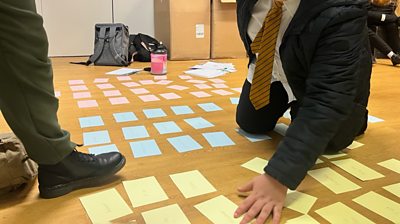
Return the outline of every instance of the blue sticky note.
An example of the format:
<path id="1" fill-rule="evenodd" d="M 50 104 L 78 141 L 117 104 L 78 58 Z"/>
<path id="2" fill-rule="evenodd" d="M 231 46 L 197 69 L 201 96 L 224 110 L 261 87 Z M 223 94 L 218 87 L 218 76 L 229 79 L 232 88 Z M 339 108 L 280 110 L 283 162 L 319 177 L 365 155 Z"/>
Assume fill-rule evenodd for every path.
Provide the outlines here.
<path id="1" fill-rule="evenodd" d="M 230 100 L 232 104 L 237 105 L 239 104 L 239 98 L 237 98 L 231 97 Z"/>
<path id="2" fill-rule="evenodd" d="M 202 104 L 198 104 L 199 108 L 200 107 L 207 112 L 219 111 L 223 109 L 221 108 L 215 104 L 213 103 L 204 103 Z"/>
<path id="3" fill-rule="evenodd" d="M 198 143 L 191 137 L 189 135 L 185 135 L 185 136 L 176 137 L 167 139 L 173 146 L 177 151 L 181 153 L 195 150 L 202 149 L 202 146 Z"/>
<path id="4" fill-rule="evenodd" d="M 270 136 L 261 134 L 253 134 L 243 131 L 245 130 L 240 129 L 236 129 L 237 133 L 245 137 L 251 142 L 257 142 L 267 140 L 271 140 L 272 138 Z"/>
<path id="5" fill-rule="evenodd" d="M 122 128 L 123 133 L 126 140 L 136 139 L 140 138 L 144 138 L 149 137 L 149 135 L 145 127 L 146 126 L 135 126 L 131 127 L 128 127 Z"/>
<path id="6" fill-rule="evenodd" d="M 122 113 L 114 113 L 113 115 L 117 123 L 118 121 L 118 123 L 125 122 L 134 121 L 138 120 L 138 119 L 134 113 L 132 112 L 126 112 Z"/>
<path id="7" fill-rule="evenodd" d="M 147 109 L 143 110 L 144 113 L 147 118 L 156 118 L 163 117 L 167 116 L 165 112 L 162 109 L 158 108 L 156 109 Z"/>
<path id="8" fill-rule="evenodd" d="M 201 117 L 196 117 L 198 118 L 185 119 L 183 120 L 194 128 L 197 129 L 201 129 L 211 127 L 215 126 L 214 125 L 203 118 Z"/>
<path id="9" fill-rule="evenodd" d="M 176 115 L 192 114 L 194 113 L 192 109 L 188 106 L 172 106 L 171 108 Z"/>
<path id="10" fill-rule="evenodd" d="M 156 123 L 153 124 L 160 134 L 164 134 L 175 133 L 182 132 L 181 128 L 174 122 L 172 121 L 168 122 L 164 122 Z"/>
<path id="11" fill-rule="evenodd" d="M 101 116 L 90 116 L 92 117 L 87 117 L 79 118 L 80 126 L 82 128 L 92 127 L 103 126 L 104 124 L 103 120 L 102 120 Z"/>
<path id="12" fill-rule="evenodd" d="M 83 133 L 83 137 L 84 145 L 89 146 L 89 145 L 106 144 L 111 142 L 110 137 L 108 131 L 97 131 L 95 132 L 85 132 Z"/>
<path id="13" fill-rule="evenodd" d="M 372 116 L 373 115 L 368 115 L 368 122 L 371 123 L 375 123 L 382 122 L 385 120 Z"/>
<path id="14" fill-rule="evenodd" d="M 210 133 L 204 133 L 202 134 L 206 139 L 212 147 L 218 147 L 235 145 L 235 143 L 223 132 L 212 132 Z"/>
<path id="15" fill-rule="evenodd" d="M 131 148 L 134 156 L 135 158 L 146 157 L 150 156 L 161 155 L 162 154 L 155 140 L 144 140 L 146 141 L 131 142 L 130 145 Z"/>
<path id="16" fill-rule="evenodd" d="M 114 144 L 110 145 L 108 145 L 102 146 L 92 147 L 88 149 L 89 151 L 89 153 L 97 155 L 110 152 L 119 152 L 119 151 L 116 145 Z"/>

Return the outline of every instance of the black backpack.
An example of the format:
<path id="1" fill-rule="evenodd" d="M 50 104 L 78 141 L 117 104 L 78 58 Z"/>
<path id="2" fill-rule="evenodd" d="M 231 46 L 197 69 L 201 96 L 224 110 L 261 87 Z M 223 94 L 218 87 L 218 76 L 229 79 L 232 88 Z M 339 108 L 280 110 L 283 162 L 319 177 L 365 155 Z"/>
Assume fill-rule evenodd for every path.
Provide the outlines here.
<path id="1" fill-rule="evenodd" d="M 150 56 L 151 52 L 157 49 L 160 44 L 160 42 L 154 38 L 148 35 L 139 33 L 138 34 L 129 36 L 130 47 L 129 48 L 129 52 L 136 51 L 133 55 L 134 61 L 146 62 L 150 62 L 151 61 L 151 57 Z"/>

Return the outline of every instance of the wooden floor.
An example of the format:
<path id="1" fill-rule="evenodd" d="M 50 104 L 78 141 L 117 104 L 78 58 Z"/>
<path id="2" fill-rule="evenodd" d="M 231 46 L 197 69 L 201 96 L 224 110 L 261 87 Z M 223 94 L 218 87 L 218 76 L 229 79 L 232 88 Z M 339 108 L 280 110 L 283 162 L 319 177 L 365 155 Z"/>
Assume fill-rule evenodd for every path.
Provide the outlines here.
<path id="1" fill-rule="evenodd" d="M 115 77 L 109 77 L 110 81 L 131 103 L 123 105 L 112 105 L 93 82 L 95 78 L 106 78 L 105 73 L 115 68 L 109 67 L 102 67 L 71 65 L 69 61 L 78 61 L 83 59 L 59 58 L 53 60 L 55 90 L 61 92 L 60 100 L 59 119 L 63 128 L 71 132 L 73 141 L 81 143 L 83 132 L 102 130 L 108 130 L 112 141 L 127 158 L 127 165 L 112 182 L 102 187 L 79 190 L 60 198 L 45 200 L 38 198 L 37 182 L 20 192 L 0 198 L 0 223 L 22 224 L 49 223 L 65 224 L 74 223 L 91 223 L 78 197 L 115 187 L 129 205 L 129 199 L 120 181 L 155 176 L 170 199 L 166 201 L 133 209 L 133 214 L 118 220 L 118 223 L 144 223 L 141 212 L 168 205 L 178 203 L 190 221 L 195 224 L 211 223 L 192 206 L 222 194 L 238 204 L 242 199 L 236 195 L 236 188 L 258 174 L 239 166 L 255 157 L 269 159 L 274 152 L 276 146 L 282 137 L 274 132 L 269 133 L 273 140 L 256 143 L 252 143 L 236 133 L 235 112 L 236 106 L 230 102 L 230 97 L 239 97 L 239 93 L 229 89 L 234 94 L 230 96 L 221 96 L 204 89 L 213 97 L 197 98 L 188 93 L 194 91 L 199 91 L 192 83 L 188 83 L 178 77 L 185 70 L 200 61 L 176 62 L 169 62 L 168 78 L 174 84 L 188 86 L 188 90 L 181 91 L 169 89 L 162 85 L 147 85 L 143 87 L 155 94 L 173 92 L 181 96 L 181 99 L 161 101 L 144 103 Z M 334 193 L 309 176 L 303 181 L 298 190 L 318 198 L 309 214 L 321 223 L 328 223 L 314 211 L 337 202 L 342 202 L 376 223 L 391 223 L 390 221 L 353 202 L 352 199 L 368 192 L 373 191 L 400 203 L 400 199 L 381 187 L 400 182 L 400 175 L 376 164 L 392 158 L 400 159 L 399 147 L 400 125 L 400 66 L 392 67 L 387 60 L 378 60 L 373 69 L 372 84 L 369 110 L 371 115 L 384 119 L 384 122 L 370 124 L 366 135 L 356 140 L 366 145 L 349 152 L 347 158 L 352 158 L 383 174 L 384 178 L 364 182 L 359 180 L 330 163 L 328 159 L 320 158 L 325 162 L 314 168 L 330 167 L 345 177 L 362 187 L 358 190 L 341 194 Z M 216 188 L 217 192 L 189 199 L 185 199 L 169 177 L 170 174 L 193 170 L 198 169 Z M 163 155 L 144 158 L 133 158 L 128 141 L 124 140 L 121 127 L 143 125 L 147 128 L 152 139 L 156 139 Z M 99 104 L 99 108 L 79 109 L 70 88 L 67 80 L 83 79 L 93 97 Z M 187 153 L 179 153 L 170 145 L 166 138 L 189 134 L 205 148 Z M 230 88 L 240 88 L 246 75 L 247 59 L 222 61 L 233 62 L 239 71 L 222 77 Z M 223 131 L 237 144 L 230 147 L 212 148 L 201 135 L 202 132 Z M 183 129 L 184 133 L 160 135 L 152 124 L 161 121 L 174 121 Z M 205 130 L 196 130 L 187 125 L 182 119 L 200 116 L 216 125 Z M 77 118 L 101 115 L 106 126 L 81 129 Z M 112 113 L 133 111 L 140 120 L 127 123 L 115 123 Z M 145 118 L 142 109 L 163 108 L 169 117 L 150 119 Z M 171 111 L 170 106 L 188 105 L 195 111 L 195 115 L 176 115 Z M 223 111 L 205 113 L 197 104 L 212 102 L 222 107 Z M 303 215 L 295 211 L 284 209 L 282 222 Z M 134 81 L 154 79 L 148 72 L 130 76 Z M 4 120 L 0 117 L 0 132 L 9 130 Z M 134 63 L 131 67 L 140 68 L 147 66 L 147 64 Z M 290 120 L 284 119 L 280 121 L 288 124 Z M 81 150 L 86 151 L 85 146 Z"/>

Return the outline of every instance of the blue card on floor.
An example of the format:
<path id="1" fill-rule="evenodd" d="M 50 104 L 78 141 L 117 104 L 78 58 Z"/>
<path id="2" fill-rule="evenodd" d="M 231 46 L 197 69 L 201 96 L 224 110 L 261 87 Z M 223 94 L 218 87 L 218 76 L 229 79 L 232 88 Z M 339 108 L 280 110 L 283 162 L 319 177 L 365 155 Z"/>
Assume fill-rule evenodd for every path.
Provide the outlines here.
<path id="1" fill-rule="evenodd" d="M 375 123 L 382 122 L 385 120 L 372 116 L 373 115 L 368 115 L 368 122 L 371 123 Z"/>
<path id="2" fill-rule="evenodd" d="M 90 117 L 85 117 L 79 118 L 80 126 L 81 128 L 94 127 L 100 126 L 104 126 L 104 123 L 101 117 L 102 116 L 92 116 Z"/>
<path id="3" fill-rule="evenodd" d="M 174 122 L 172 121 L 168 122 L 164 122 L 156 123 L 153 124 L 160 134 L 166 134 L 182 132 L 181 128 Z"/>
<path id="4" fill-rule="evenodd" d="M 162 154 L 155 140 L 146 140 L 144 141 L 130 142 L 130 146 L 132 150 L 133 154 L 135 158 L 146 157 L 150 156 L 161 155 Z"/>
<path id="5" fill-rule="evenodd" d="M 134 113 L 132 112 L 125 112 L 123 113 L 114 113 L 113 115 L 117 123 L 133 121 L 137 121 L 138 119 Z"/>
<path id="6" fill-rule="evenodd" d="M 147 109 L 143 110 L 144 113 L 147 118 L 156 118 L 163 117 L 167 116 L 165 112 L 162 109 L 158 108 L 156 109 Z"/>
<path id="7" fill-rule="evenodd" d="M 231 103 L 235 105 L 239 104 L 239 98 L 235 98 L 231 97 L 230 99 Z"/>
<path id="8" fill-rule="evenodd" d="M 194 113 L 192 109 L 188 106 L 172 106 L 171 108 L 173 112 L 177 115 L 192 114 Z"/>
<path id="9" fill-rule="evenodd" d="M 235 143 L 223 132 L 212 132 L 208 133 L 204 133 L 202 134 L 206 139 L 212 147 L 216 147 L 229 146 L 235 145 Z"/>
<path id="10" fill-rule="evenodd" d="M 119 151 L 116 145 L 115 144 L 111 144 L 111 145 L 100 146 L 88 148 L 89 152 L 90 153 L 95 155 L 111 152 L 119 152 Z"/>
<path id="11" fill-rule="evenodd" d="M 85 146 L 102 144 L 106 144 L 111 142 L 110 137 L 108 131 L 97 131 L 95 132 L 84 132 L 83 134 L 83 138 L 84 144 Z"/>
<path id="12" fill-rule="evenodd" d="M 185 135 L 185 136 L 176 137 L 167 139 L 174 147 L 177 151 L 181 153 L 195 150 L 202 149 L 202 146 L 191 137 L 189 135 Z"/>
<path id="13" fill-rule="evenodd" d="M 198 104 L 198 106 L 202 108 L 204 111 L 208 112 L 219 111 L 223 109 L 221 108 L 220 107 L 213 103 L 205 103 L 201 104 Z"/>
<path id="14" fill-rule="evenodd" d="M 126 140 L 136 139 L 140 138 L 144 138 L 149 137 L 149 135 L 145 126 L 134 126 L 132 127 L 128 127 L 122 128 L 123 134 Z"/>
<path id="15" fill-rule="evenodd" d="M 202 117 L 199 117 L 195 118 L 185 119 L 183 120 L 194 128 L 196 129 L 200 129 L 207 128 L 215 126 L 214 125 L 203 118 Z"/>
<path id="16" fill-rule="evenodd" d="M 245 137 L 250 141 L 253 142 L 257 142 L 266 140 L 270 140 L 272 139 L 271 137 L 267 135 L 257 134 L 253 134 L 243 131 L 245 130 L 240 129 L 236 129 L 237 133 Z"/>

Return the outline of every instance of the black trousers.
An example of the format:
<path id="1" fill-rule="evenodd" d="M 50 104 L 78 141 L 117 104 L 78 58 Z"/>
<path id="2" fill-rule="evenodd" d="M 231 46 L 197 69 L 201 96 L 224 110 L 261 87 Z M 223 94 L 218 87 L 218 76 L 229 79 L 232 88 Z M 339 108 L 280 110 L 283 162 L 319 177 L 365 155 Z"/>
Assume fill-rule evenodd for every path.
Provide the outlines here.
<path id="1" fill-rule="evenodd" d="M 386 55 L 391 51 L 393 51 L 396 53 L 400 53 L 400 45 L 399 28 L 397 22 L 393 21 L 382 21 L 380 16 L 368 16 L 368 26 L 370 29 L 369 35 L 371 44 L 371 49 L 377 49 Z M 381 30 L 384 37 L 384 40 L 377 35 L 372 35 L 371 31 L 376 32 L 377 26 Z M 378 12 L 378 15 L 382 14 Z"/>

